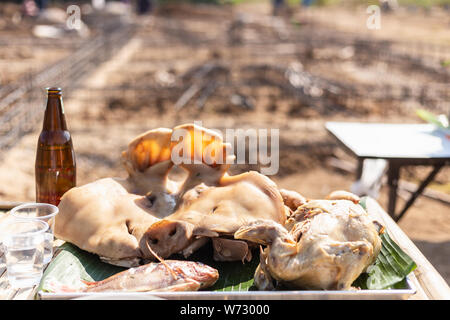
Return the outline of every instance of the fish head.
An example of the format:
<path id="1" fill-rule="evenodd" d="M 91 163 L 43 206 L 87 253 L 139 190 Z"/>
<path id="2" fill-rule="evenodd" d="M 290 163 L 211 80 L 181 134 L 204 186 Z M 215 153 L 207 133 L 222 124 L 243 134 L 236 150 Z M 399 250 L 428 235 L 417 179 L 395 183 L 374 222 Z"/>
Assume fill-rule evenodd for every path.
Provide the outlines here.
<path id="1" fill-rule="evenodd" d="M 184 267 L 183 267 L 182 271 L 185 276 L 200 283 L 200 289 L 212 286 L 219 278 L 219 274 L 218 270 L 207 265 L 199 262 L 185 261 Z"/>

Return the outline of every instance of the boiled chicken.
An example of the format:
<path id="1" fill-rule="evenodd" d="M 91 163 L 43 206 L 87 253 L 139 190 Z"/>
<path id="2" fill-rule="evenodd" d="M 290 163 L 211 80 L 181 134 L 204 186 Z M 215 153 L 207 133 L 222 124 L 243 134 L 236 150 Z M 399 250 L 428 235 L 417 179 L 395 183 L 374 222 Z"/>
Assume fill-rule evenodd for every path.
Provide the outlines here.
<path id="1" fill-rule="evenodd" d="M 377 224 L 372 221 L 364 209 L 351 200 L 311 200 L 298 207 L 288 219 L 285 225 L 280 224 L 272 220 L 259 220 L 242 227 L 234 234 L 235 238 L 254 242 L 268 246 L 260 253 L 260 264 L 255 273 L 255 283 L 260 290 L 272 290 L 280 283 L 292 288 L 305 289 L 346 290 L 350 288 L 355 279 L 375 260 L 381 248 L 381 241 Z M 330 198 L 349 197 L 348 193 L 340 194 L 336 193 Z"/>

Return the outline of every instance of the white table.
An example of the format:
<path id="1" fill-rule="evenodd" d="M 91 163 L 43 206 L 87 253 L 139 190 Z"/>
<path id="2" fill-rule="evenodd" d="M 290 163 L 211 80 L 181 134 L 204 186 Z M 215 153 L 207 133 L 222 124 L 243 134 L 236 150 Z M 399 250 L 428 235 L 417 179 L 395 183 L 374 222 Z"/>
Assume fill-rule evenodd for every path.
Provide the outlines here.
<path id="1" fill-rule="evenodd" d="M 357 158 L 359 163 L 358 178 L 361 174 L 363 159 L 386 159 L 389 164 L 388 175 L 389 199 L 388 212 L 396 221 L 400 219 L 432 180 L 443 166 L 450 163 L 450 135 L 430 124 L 394 124 L 372 123 L 328 122 L 325 127 L 342 145 L 346 149 Z M 433 169 L 412 195 L 400 212 L 396 214 L 396 204 L 398 184 L 401 166 L 416 166 L 418 165 L 432 166 Z"/>

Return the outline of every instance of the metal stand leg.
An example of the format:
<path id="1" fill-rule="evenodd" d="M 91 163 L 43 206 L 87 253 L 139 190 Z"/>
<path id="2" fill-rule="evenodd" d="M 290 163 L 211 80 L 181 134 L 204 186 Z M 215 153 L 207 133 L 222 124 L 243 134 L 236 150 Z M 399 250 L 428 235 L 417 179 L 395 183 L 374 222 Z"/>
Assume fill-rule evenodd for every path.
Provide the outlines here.
<path id="1" fill-rule="evenodd" d="M 360 158 L 358 158 L 358 161 L 356 173 L 356 180 L 357 180 L 361 179 L 363 168 L 364 159 Z"/>
<path id="2" fill-rule="evenodd" d="M 400 171 L 400 165 L 397 163 L 393 161 L 389 161 L 388 176 L 389 197 L 388 208 L 388 212 L 393 219 L 396 220 L 395 218 L 395 214 L 397 195 L 398 183 Z"/>
<path id="3" fill-rule="evenodd" d="M 403 209 L 399 214 L 394 220 L 397 221 L 401 219 L 402 217 L 417 198 L 423 191 L 426 187 L 435 177 L 439 171 L 443 166 L 443 164 L 438 165 L 434 166 L 434 168 L 427 177 L 421 184 L 418 188 L 411 196 L 405 205 Z"/>

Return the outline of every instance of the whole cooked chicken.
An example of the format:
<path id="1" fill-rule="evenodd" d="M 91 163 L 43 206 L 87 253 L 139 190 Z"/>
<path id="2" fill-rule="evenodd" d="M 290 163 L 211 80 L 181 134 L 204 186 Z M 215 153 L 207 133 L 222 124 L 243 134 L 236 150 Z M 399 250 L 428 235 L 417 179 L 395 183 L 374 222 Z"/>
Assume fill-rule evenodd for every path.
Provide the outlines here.
<path id="1" fill-rule="evenodd" d="M 233 176 L 228 175 L 227 171 L 234 156 L 228 150 L 228 146 L 216 132 L 191 124 L 187 124 L 170 129 L 161 128 L 149 131 L 135 138 L 122 154 L 123 163 L 129 175 L 127 179 L 113 178 L 104 178 L 70 190 L 64 194 L 59 205 L 60 214 L 56 217 L 55 228 L 56 237 L 70 242 L 87 251 L 98 254 L 105 262 L 125 266 L 135 266 L 147 260 L 155 260 L 155 254 L 165 259 L 176 252 L 187 256 L 212 239 L 215 260 L 250 260 L 251 254 L 246 241 L 232 239 L 234 232 L 243 225 L 261 218 L 283 224 L 286 218 L 286 208 L 277 186 L 267 177 L 256 172 L 248 172 Z M 184 179 L 175 179 L 169 175 L 174 168 L 173 155 L 192 161 L 176 163 L 185 173 Z"/>
<path id="2" fill-rule="evenodd" d="M 260 264 L 255 273 L 255 283 L 260 290 L 271 290 L 275 288 L 274 282 L 278 282 L 292 288 L 308 289 L 342 290 L 349 289 L 354 281 L 376 258 L 381 248 L 381 241 L 377 224 L 372 221 L 364 209 L 359 205 L 349 200 L 310 200 L 297 208 L 286 222 L 285 226 L 276 222 L 268 220 L 254 221 L 247 225 L 240 228 L 235 234 L 235 238 L 259 243 L 268 246 L 260 253 Z M 343 197 L 355 200 L 346 193 Z"/>

